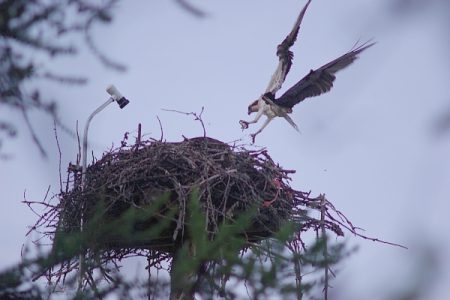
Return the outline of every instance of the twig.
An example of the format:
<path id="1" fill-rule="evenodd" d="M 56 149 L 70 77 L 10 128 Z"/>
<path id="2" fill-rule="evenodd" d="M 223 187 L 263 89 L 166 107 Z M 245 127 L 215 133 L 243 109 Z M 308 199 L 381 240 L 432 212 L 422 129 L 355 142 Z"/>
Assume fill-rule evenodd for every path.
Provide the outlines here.
<path id="1" fill-rule="evenodd" d="M 141 123 L 139 123 L 138 126 L 138 135 L 136 141 L 136 150 L 138 150 L 141 144 L 141 140 L 142 136 L 140 135 L 142 135 L 141 130 Z"/>
<path id="2" fill-rule="evenodd" d="M 155 117 L 157 117 L 160 128 L 161 135 L 160 136 L 160 140 L 158 141 L 162 142 L 163 141 L 164 133 L 161 121 L 159 117 L 157 116 Z"/>
<path id="3" fill-rule="evenodd" d="M 224 175 L 224 174 L 216 174 L 208 178 L 203 179 L 203 180 L 198 183 L 199 186 L 207 182 L 215 179 L 220 177 Z M 226 170 L 225 174 L 230 175 L 230 174 L 235 173 L 238 171 L 235 169 L 231 169 L 227 171 Z"/>
<path id="4" fill-rule="evenodd" d="M 176 110 L 166 109 L 162 109 L 162 110 L 170 112 L 174 112 L 186 115 L 190 115 L 194 116 L 194 120 L 200 122 L 203 129 L 203 137 L 206 137 L 206 131 L 203 120 L 202 119 L 202 115 L 204 111 L 204 107 L 202 107 L 201 110 L 200 114 L 198 114 L 194 112 L 185 112 Z"/>
<path id="5" fill-rule="evenodd" d="M 327 213 L 327 217 L 333 222 L 343 227 L 353 234 L 364 239 L 369 240 L 374 242 L 378 242 L 402 248 L 407 250 L 408 248 L 407 247 L 400 244 L 395 243 L 386 241 L 376 238 L 369 237 L 358 232 L 357 231 L 358 227 L 353 226 L 353 225 L 341 212 L 336 209 L 332 205 L 329 201 L 327 201 L 327 205 L 332 208 L 334 212 L 338 215 L 341 220 L 339 220 L 334 217 L 328 212 Z"/>
<path id="6" fill-rule="evenodd" d="M 54 130 L 55 138 L 57 146 L 59 157 L 59 166 L 58 164 L 59 172 L 60 192 L 62 192 L 63 188 L 62 179 L 62 154 L 60 146 L 58 137 L 57 130 L 56 126 L 57 126 L 55 118 L 54 120 Z"/>
<path id="7" fill-rule="evenodd" d="M 86 23 L 84 30 L 85 34 L 85 41 L 88 46 L 94 55 L 96 55 L 99 60 L 106 66 L 121 72 L 125 71 L 126 67 L 122 64 L 113 61 L 107 57 L 107 56 L 100 52 L 95 44 L 91 35 L 90 30 L 94 22 L 100 18 L 98 14 L 93 14 L 90 18 Z M 118 0 L 110 0 L 103 6 L 108 7 L 114 4 Z"/>
<path id="8" fill-rule="evenodd" d="M 147 257 L 147 268 L 148 272 L 147 293 L 147 299 L 150 300 L 152 299 L 151 294 L 151 287 L 151 258 L 149 257 Z"/>
<path id="9" fill-rule="evenodd" d="M 76 132 L 78 148 L 78 151 L 76 163 L 78 165 L 80 165 L 81 155 L 81 145 L 79 132 L 78 119 L 76 122 Z"/>
<path id="10" fill-rule="evenodd" d="M 43 147 L 36 134 L 33 128 L 29 119 L 28 114 L 24 105 L 19 105 L 21 111 L 24 119 L 31 135 L 33 141 L 38 148 L 42 156 L 46 158 L 47 156 L 46 152 Z"/>
<path id="11" fill-rule="evenodd" d="M 323 195 L 318 196 L 321 200 L 321 236 L 323 244 L 324 266 L 325 266 L 324 289 L 323 288 L 324 296 L 324 300 L 328 300 L 329 275 L 328 254 L 326 229 L 325 222 L 326 204 L 325 196 Z"/>
<path id="12" fill-rule="evenodd" d="M 175 0 L 181 7 L 193 15 L 199 18 L 202 18 L 206 16 L 206 13 L 189 3 L 185 0 Z"/>

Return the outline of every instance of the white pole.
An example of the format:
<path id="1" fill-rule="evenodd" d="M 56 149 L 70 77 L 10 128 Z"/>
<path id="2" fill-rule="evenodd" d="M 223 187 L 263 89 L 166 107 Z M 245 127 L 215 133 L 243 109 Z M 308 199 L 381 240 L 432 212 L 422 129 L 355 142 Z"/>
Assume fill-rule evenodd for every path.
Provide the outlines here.
<path id="1" fill-rule="evenodd" d="M 82 159 L 81 190 L 84 191 L 85 187 L 86 176 L 87 166 L 87 159 L 88 137 L 88 131 L 90 123 L 94 116 L 104 109 L 107 106 L 115 100 L 111 97 L 93 112 L 88 118 L 85 125 L 84 132 L 83 140 Z M 77 291 L 80 292 L 82 288 L 83 281 L 85 270 L 85 254 L 83 249 L 79 256 L 79 264 L 78 283 L 78 287 Z M 81 207 L 80 230 L 80 236 L 83 230 L 84 204 L 85 199 L 84 198 Z M 84 245 L 84 243 L 81 244 Z"/>
<path id="2" fill-rule="evenodd" d="M 96 109 L 88 118 L 85 125 L 83 138 L 82 161 L 81 188 L 83 192 L 85 188 L 86 175 L 87 171 L 87 160 L 88 138 L 88 131 L 90 123 L 95 115 L 96 115 L 100 112 L 110 104 L 115 101 L 119 104 L 120 108 L 124 107 L 130 102 L 125 98 L 124 98 L 114 85 L 110 85 L 106 90 L 111 96 L 108 100 Z M 83 250 L 79 256 L 78 288 L 76 292 L 81 292 L 85 269 L 85 255 Z M 80 235 L 83 230 L 83 215 L 84 207 L 83 202 L 81 207 L 80 230 Z"/>

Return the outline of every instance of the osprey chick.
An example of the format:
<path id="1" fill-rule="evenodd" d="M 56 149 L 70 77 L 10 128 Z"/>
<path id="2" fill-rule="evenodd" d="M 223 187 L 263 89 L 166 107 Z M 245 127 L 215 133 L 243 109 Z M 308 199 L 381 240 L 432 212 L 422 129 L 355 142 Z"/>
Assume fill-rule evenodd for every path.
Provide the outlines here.
<path id="1" fill-rule="evenodd" d="M 267 118 L 260 129 L 253 134 L 250 134 L 254 143 L 256 135 L 260 133 L 270 122 L 274 117 L 283 117 L 298 131 L 297 126 L 288 114 L 292 113 L 292 107 L 307 98 L 317 96 L 327 92 L 332 88 L 336 73 L 349 65 L 358 58 L 358 54 L 375 44 L 367 42 L 355 47 L 347 53 L 328 63 L 316 70 L 312 70 L 298 82 L 284 93 L 281 97 L 275 98 L 276 92 L 281 88 L 292 65 L 293 53 L 289 50 L 295 42 L 298 34 L 303 17 L 311 1 L 309 0 L 300 13 L 293 28 L 288 36 L 278 45 L 276 54 L 279 58 L 279 63 L 275 72 L 272 76 L 268 86 L 264 94 L 259 98 L 250 104 L 248 108 L 248 114 L 256 112 L 255 118 L 251 121 L 239 121 L 241 125 L 242 129 L 247 129 L 250 124 L 258 122 L 261 116 L 265 115 Z"/>

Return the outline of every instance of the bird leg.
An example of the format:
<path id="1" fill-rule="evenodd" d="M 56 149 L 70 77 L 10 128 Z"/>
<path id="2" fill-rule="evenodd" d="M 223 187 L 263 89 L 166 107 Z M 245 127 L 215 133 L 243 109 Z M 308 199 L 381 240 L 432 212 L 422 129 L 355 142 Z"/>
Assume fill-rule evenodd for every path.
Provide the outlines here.
<path id="1" fill-rule="evenodd" d="M 252 138 L 252 143 L 256 143 L 255 142 L 256 135 L 257 135 L 262 132 L 262 131 L 270 122 L 273 118 L 268 117 L 260 129 L 254 133 L 250 135 Z"/>
<path id="2" fill-rule="evenodd" d="M 259 109 L 255 117 L 252 121 L 247 121 L 241 120 L 239 121 L 242 130 L 247 129 L 249 126 L 249 124 L 257 123 L 259 119 L 260 119 L 263 114 L 263 109 Z"/>

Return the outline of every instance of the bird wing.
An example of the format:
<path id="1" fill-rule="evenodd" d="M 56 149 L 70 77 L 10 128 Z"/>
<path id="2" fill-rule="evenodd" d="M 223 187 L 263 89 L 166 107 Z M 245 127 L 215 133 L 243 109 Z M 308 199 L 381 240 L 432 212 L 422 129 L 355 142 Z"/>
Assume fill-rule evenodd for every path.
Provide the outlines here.
<path id="1" fill-rule="evenodd" d="M 293 46 L 297 38 L 300 27 L 302 20 L 307 8 L 311 1 L 312 0 L 308 0 L 308 1 L 303 8 L 300 13 L 291 31 L 287 37 L 277 46 L 277 53 L 276 53 L 279 58 L 279 63 L 276 70 L 272 76 L 268 86 L 265 93 L 271 92 L 269 93 L 275 94 L 281 87 L 284 82 L 287 75 L 290 69 L 292 64 L 293 54 L 289 49 Z"/>
<path id="2" fill-rule="evenodd" d="M 359 46 L 355 47 L 354 49 L 316 70 L 312 70 L 298 82 L 284 93 L 280 98 L 273 100 L 279 106 L 292 108 L 293 106 L 307 98 L 317 96 L 327 92 L 333 87 L 333 83 L 335 79 L 335 73 L 343 69 L 351 64 L 358 58 L 358 54 L 376 43 L 368 41 Z"/>

